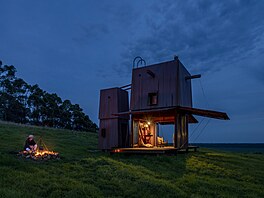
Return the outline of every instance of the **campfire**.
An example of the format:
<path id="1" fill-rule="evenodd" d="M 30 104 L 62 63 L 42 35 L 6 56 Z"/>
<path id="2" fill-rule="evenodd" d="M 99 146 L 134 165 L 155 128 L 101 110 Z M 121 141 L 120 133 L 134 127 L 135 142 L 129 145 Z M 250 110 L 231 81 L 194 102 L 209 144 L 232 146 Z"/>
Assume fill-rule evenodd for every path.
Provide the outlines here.
<path id="1" fill-rule="evenodd" d="M 42 150 L 44 151 L 39 150 L 35 152 L 22 151 L 18 153 L 20 154 L 17 154 L 20 156 L 28 159 L 28 158 L 36 160 L 46 160 L 55 159 L 59 159 L 59 153 L 57 152 Z"/>
<path id="2" fill-rule="evenodd" d="M 29 159 L 38 160 L 46 160 L 55 159 L 59 159 L 59 154 L 58 152 L 50 151 L 45 144 L 41 138 L 37 141 L 38 146 L 39 145 L 40 145 L 37 150 L 37 151 L 34 152 L 30 151 L 20 151 L 18 155 L 25 158 Z"/>

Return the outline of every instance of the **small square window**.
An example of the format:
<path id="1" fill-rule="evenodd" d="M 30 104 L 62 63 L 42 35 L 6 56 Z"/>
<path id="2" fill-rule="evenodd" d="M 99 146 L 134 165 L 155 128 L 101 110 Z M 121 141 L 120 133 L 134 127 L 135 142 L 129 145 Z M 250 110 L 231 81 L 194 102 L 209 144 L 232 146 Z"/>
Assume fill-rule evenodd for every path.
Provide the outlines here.
<path id="1" fill-rule="evenodd" d="M 149 93 L 148 96 L 148 105 L 157 105 L 158 103 L 158 96 L 157 92 L 153 93 Z"/>

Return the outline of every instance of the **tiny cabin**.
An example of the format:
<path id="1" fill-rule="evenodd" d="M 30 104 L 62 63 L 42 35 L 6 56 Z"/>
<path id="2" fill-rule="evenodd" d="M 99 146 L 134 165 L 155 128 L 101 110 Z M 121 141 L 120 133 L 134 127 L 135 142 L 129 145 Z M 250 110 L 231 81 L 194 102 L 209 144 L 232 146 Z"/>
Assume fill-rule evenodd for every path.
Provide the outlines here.
<path id="1" fill-rule="evenodd" d="M 142 148 L 151 150 L 155 149 L 161 149 L 172 148 L 177 150 L 184 149 L 188 149 L 189 143 L 188 125 L 194 123 L 198 123 L 194 116 L 195 115 L 203 116 L 218 119 L 228 120 L 229 119 L 226 113 L 209 110 L 194 108 L 192 104 L 192 88 L 191 81 L 195 78 L 200 77 L 200 75 L 191 75 L 177 57 L 171 61 L 135 68 L 132 71 L 132 79 L 131 84 L 122 87 L 106 89 L 100 91 L 100 98 L 99 117 L 100 121 L 99 132 L 99 149 L 109 151 L 113 149 L 136 148 Z M 160 132 L 160 126 L 169 124 L 174 126 L 172 130 L 173 138 L 173 144 L 169 145 Z M 127 90 L 131 90 L 130 97 L 130 105 L 129 102 L 129 94 Z"/>

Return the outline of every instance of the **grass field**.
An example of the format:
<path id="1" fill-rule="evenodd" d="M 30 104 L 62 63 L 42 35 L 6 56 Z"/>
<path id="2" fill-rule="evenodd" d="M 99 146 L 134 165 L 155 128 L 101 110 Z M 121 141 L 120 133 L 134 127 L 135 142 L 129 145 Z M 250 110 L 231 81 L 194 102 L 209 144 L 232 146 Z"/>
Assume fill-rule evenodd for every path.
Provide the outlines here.
<path id="1" fill-rule="evenodd" d="M 195 153 L 183 154 L 176 156 L 134 156 L 110 155 L 106 153 L 96 152 L 92 152 L 97 146 L 97 135 L 93 133 L 83 133 L 60 130 L 21 126 L 6 124 L 0 124 L 0 197 L 113 197 L 230 197 L 264 197 L 264 154 L 248 154 L 213 151 L 215 150 L 201 149 Z M 13 152 L 22 149 L 26 136 L 33 133 L 37 139 L 41 136 L 51 150 L 58 151 L 61 155 L 63 159 L 54 161 L 42 162 L 38 162 L 17 157 Z"/>

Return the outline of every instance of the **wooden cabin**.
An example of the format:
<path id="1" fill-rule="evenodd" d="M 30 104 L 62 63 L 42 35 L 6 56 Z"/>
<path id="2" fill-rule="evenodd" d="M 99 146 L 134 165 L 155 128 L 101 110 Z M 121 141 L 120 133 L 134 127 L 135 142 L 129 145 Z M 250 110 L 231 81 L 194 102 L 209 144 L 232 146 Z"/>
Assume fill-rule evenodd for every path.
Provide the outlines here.
<path id="1" fill-rule="evenodd" d="M 226 113 L 208 110 L 193 108 L 192 103 L 192 89 L 191 82 L 193 78 L 200 77 L 200 75 L 192 76 L 187 70 L 177 57 L 174 60 L 157 64 L 137 68 L 133 68 L 132 73 L 132 80 L 131 85 L 116 88 L 101 90 L 100 95 L 100 104 L 99 117 L 100 121 L 99 132 L 99 149 L 106 150 L 111 150 L 117 148 L 119 152 L 125 148 L 141 148 L 145 150 L 161 149 L 165 150 L 169 147 L 178 150 L 188 148 L 188 126 L 189 124 L 198 122 L 193 115 L 196 115 L 226 120 L 229 119 Z M 169 145 L 160 134 L 159 126 L 169 124 L 174 126 L 173 137 L 173 145 Z M 130 100 L 130 104 L 128 107 L 128 89 L 131 89 Z"/>

